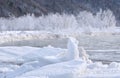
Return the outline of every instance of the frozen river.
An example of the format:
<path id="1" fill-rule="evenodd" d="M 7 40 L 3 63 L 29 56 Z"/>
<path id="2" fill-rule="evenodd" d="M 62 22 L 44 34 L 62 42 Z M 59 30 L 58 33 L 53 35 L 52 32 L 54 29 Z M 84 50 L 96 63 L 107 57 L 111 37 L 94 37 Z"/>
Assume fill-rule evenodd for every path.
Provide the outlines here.
<path id="1" fill-rule="evenodd" d="M 119 73 L 120 73 L 120 35 L 116 34 L 103 33 L 95 34 L 62 34 L 45 32 L 29 31 L 24 32 L 22 31 L 14 31 L 8 32 L 1 32 L 0 35 L 0 78 L 62 78 L 60 77 L 69 78 L 94 78 L 99 77 L 114 78 L 118 78 L 120 77 Z M 79 58 L 84 58 L 83 59 L 75 59 L 69 60 L 72 56 L 73 55 L 74 57 L 74 52 L 78 52 L 78 47 L 81 53 Z M 75 38 L 79 41 L 79 45 L 77 46 L 76 47 L 77 43 L 73 40 Z M 84 59 L 86 57 L 88 58 L 87 53 L 89 57 L 93 62 L 92 63 L 89 59 Z M 82 49 L 81 51 L 81 47 L 84 47 L 85 51 Z M 71 38 L 71 45 L 70 42 L 70 37 L 74 37 L 74 38 Z M 69 59 L 67 61 L 67 54 Z M 56 73 L 55 70 L 59 70 Z M 68 44 L 69 42 L 69 47 L 67 46 Z M 103 62 L 104 64 L 100 63 Z M 73 52 L 72 54 L 70 53 Z"/>
<path id="2" fill-rule="evenodd" d="M 107 63 L 115 61 L 118 62 L 120 62 L 120 35 L 114 34 L 115 35 L 111 34 L 100 34 L 94 35 L 86 34 L 74 35 L 76 34 L 70 35 L 57 34 L 45 33 L 44 32 L 40 33 L 36 32 L 38 33 L 33 32 L 35 33 L 30 32 L 26 33 L 20 32 L 16 33 L 16 34 L 12 32 L 10 34 L 10 32 L 5 34 L 3 33 L 1 33 L 0 36 L 2 40 L 0 40 L 0 45 L 1 47 L 10 46 L 27 46 L 38 47 L 42 47 L 46 46 L 51 45 L 55 47 L 62 48 L 66 48 L 67 40 L 68 40 L 67 38 L 68 36 L 72 36 L 77 38 L 78 41 L 79 39 L 79 47 L 84 47 L 87 52 L 90 56 L 90 58 L 94 61 L 102 61 L 103 63 Z"/>

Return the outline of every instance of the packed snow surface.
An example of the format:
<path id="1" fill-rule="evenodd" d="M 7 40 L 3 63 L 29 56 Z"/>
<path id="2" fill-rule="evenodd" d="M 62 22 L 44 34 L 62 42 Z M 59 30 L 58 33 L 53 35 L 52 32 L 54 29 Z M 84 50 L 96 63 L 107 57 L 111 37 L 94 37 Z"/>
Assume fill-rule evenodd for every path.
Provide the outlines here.
<path id="1" fill-rule="evenodd" d="M 120 63 L 113 62 L 109 64 L 103 64 L 100 62 L 92 62 L 89 58 L 88 54 L 86 54 L 86 51 L 82 46 L 80 50 L 78 50 L 78 41 L 75 39 L 71 37 L 67 39 L 69 40 L 68 41 L 67 48 L 57 48 L 50 46 L 41 48 L 24 46 L 22 47 L 0 47 L 0 78 L 96 78 L 100 77 L 109 78 L 120 78 Z"/>

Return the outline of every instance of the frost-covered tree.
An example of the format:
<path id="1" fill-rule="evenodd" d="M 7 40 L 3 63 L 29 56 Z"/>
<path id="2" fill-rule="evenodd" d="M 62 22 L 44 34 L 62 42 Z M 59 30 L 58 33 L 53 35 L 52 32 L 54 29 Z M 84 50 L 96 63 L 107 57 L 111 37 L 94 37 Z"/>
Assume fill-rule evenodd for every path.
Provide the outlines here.
<path id="1" fill-rule="evenodd" d="M 54 14 L 50 14 L 45 16 L 43 15 L 39 17 L 36 17 L 33 15 L 28 14 L 28 15 L 20 17 L 16 18 L 18 17 L 13 17 L 8 19 L 2 18 L 0 18 L 0 30 L 19 30 L 23 31 L 28 30 L 36 30 L 54 32 L 62 32 L 66 33 L 65 32 L 73 33 L 84 32 L 82 31 L 89 33 L 99 31 L 105 31 L 109 29 L 113 29 L 116 25 L 116 22 L 115 17 L 111 11 L 110 10 L 106 10 L 104 11 L 100 10 L 99 12 L 94 15 L 90 12 L 84 11 L 80 12 L 77 16 L 70 14 L 72 15 L 66 14 L 57 14 L 59 13 Z"/>
<path id="2" fill-rule="evenodd" d="M 80 12 L 77 16 L 77 20 L 80 28 L 81 26 L 85 31 L 86 32 L 99 31 L 106 30 L 112 27 L 112 28 L 116 26 L 116 21 L 115 17 L 112 12 L 113 11 L 107 10 L 104 11 L 100 10 L 99 12 L 94 15 L 91 13 L 86 11 Z"/>

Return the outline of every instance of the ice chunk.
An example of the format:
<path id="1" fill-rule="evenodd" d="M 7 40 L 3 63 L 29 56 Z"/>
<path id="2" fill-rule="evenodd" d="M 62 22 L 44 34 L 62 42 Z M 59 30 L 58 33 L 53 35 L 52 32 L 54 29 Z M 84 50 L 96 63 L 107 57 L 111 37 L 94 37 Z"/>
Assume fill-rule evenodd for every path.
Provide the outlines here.
<path id="1" fill-rule="evenodd" d="M 44 76 L 48 78 L 77 78 L 78 73 L 79 74 L 83 74 L 86 69 L 86 65 L 88 65 L 83 61 L 79 59 L 77 61 L 75 60 L 70 61 L 66 62 L 59 63 L 45 66 L 43 67 L 38 68 L 40 69 L 36 69 L 30 72 L 26 73 L 19 77 L 15 77 L 17 78 L 21 78 L 28 77 L 32 76 L 41 78 L 41 76 L 45 77 Z"/>
<path id="2" fill-rule="evenodd" d="M 78 45 L 78 41 L 74 38 L 70 37 L 68 41 L 67 47 L 68 49 L 68 54 L 67 55 L 68 59 L 72 60 L 73 59 L 79 59 L 79 54 Z"/>

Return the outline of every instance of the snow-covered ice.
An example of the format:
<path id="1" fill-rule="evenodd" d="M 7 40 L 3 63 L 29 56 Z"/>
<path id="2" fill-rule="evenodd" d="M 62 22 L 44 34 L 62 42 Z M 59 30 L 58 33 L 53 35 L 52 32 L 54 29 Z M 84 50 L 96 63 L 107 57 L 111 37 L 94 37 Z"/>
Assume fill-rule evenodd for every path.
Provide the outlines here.
<path id="1" fill-rule="evenodd" d="M 67 49 L 60 48 L 56 48 L 51 46 L 41 48 L 24 46 L 25 47 L 0 47 L 0 57 L 3 57 L 1 58 L 0 59 L 0 78 L 95 78 L 99 77 L 106 78 L 118 78 L 120 77 L 119 72 L 120 74 L 120 63 L 113 62 L 109 64 L 103 64 L 100 62 L 91 62 L 91 61 L 86 53 L 85 49 L 82 46 L 80 50 L 78 50 L 78 42 L 75 38 L 69 37 L 68 40 Z"/>
<path id="2" fill-rule="evenodd" d="M 22 77 L 26 77 L 29 76 L 27 77 L 31 76 L 35 76 L 40 78 L 42 75 L 44 77 L 45 76 L 49 78 L 63 78 L 61 77 L 66 78 L 77 78 L 77 74 L 81 73 L 81 74 L 85 71 L 86 67 L 86 63 L 85 65 L 84 61 L 80 60 L 74 60 L 72 61 L 65 62 L 49 65 L 45 66 L 40 68 L 24 74 L 23 73 Z M 20 77 L 15 77 L 18 78 Z"/>

